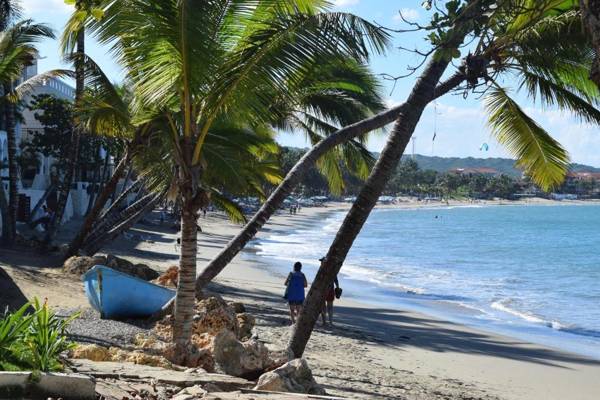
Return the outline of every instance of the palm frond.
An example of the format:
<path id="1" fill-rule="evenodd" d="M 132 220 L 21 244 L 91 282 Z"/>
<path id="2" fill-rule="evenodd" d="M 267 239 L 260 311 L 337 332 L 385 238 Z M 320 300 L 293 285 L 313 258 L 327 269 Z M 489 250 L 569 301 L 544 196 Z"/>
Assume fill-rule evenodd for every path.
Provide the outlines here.
<path id="1" fill-rule="evenodd" d="M 517 160 L 517 165 L 523 169 L 541 189 L 548 190 L 562 183 L 569 167 L 569 156 L 565 149 L 541 127 L 524 112 L 514 100 L 510 98 L 505 90 L 499 87 L 495 87 L 487 93 L 485 100 L 485 107 L 488 113 L 488 123 L 494 136 Z"/>

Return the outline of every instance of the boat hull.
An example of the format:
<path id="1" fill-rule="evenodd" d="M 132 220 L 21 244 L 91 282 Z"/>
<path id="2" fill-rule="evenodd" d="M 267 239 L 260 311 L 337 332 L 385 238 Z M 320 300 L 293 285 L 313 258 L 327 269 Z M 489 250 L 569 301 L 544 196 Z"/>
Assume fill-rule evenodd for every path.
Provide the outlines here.
<path id="1" fill-rule="evenodd" d="M 103 265 L 96 265 L 86 272 L 82 277 L 86 294 L 91 306 L 99 312 L 102 318 L 111 319 L 137 318 L 150 316 L 159 310 L 174 297 L 175 291 L 114 270 Z"/>

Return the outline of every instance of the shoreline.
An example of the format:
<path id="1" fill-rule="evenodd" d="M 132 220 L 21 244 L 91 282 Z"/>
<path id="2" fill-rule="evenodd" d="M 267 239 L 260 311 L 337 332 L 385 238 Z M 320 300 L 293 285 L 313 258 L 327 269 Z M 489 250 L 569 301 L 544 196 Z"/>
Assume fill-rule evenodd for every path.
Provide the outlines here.
<path id="1" fill-rule="evenodd" d="M 424 399 L 518 400 L 557 399 L 592 400 L 600 391 L 600 361 L 472 327 L 408 309 L 376 306 L 343 296 L 335 305 L 336 326 L 331 329 L 317 325 L 304 355 L 318 380 L 330 394 L 352 398 L 385 399 L 389 398 Z M 273 349 L 284 349 L 291 334 L 287 306 L 282 298 L 284 276 L 269 269 L 270 261 L 253 255 L 253 248 L 249 248 L 237 256 L 210 287 L 228 300 L 243 302 L 257 321 L 255 331 L 261 341 Z M 90 309 L 79 278 L 63 275 L 60 269 L 46 267 L 50 261 L 8 250 L 0 259 L 0 267 L 5 270 L 26 297 L 48 298 L 50 304 L 63 308 Z M 137 225 L 130 236 L 114 243 L 106 251 L 136 263 L 140 262 L 162 270 L 177 263 L 176 232 L 166 226 L 159 226 L 156 213 L 149 218 L 154 225 Z M 203 231 L 199 235 L 198 270 L 215 256 L 241 227 L 231 223 L 221 214 L 209 213 L 208 217 L 198 219 Z M 326 207 L 304 208 L 295 216 L 281 211 L 271 219 L 257 237 L 280 233 L 309 226 L 333 213 L 347 209 L 350 205 L 337 203 Z"/>
<path id="2" fill-rule="evenodd" d="M 323 356 L 321 350 L 331 345 L 336 335 L 345 330 L 365 335 L 366 339 L 355 339 L 363 346 L 364 358 L 394 372 L 393 376 L 403 376 L 401 381 L 414 379 L 415 374 L 422 380 L 435 376 L 435 380 L 426 385 L 435 385 L 440 380 L 451 386 L 450 381 L 457 381 L 458 386 L 473 385 L 479 389 L 469 388 L 468 393 L 476 393 L 480 389 L 504 399 L 592 399 L 600 389 L 600 384 L 595 377 L 600 373 L 600 361 L 584 356 L 542 345 L 538 345 L 503 334 L 454 322 L 422 312 L 379 306 L 343 297 L 335 306 L 342 323 L 332 331 L 333 338 L 322 338 L 329 333 L 319 325 L 307 349 L 309 364 L 316 362 L 317 376 L 324 365 L 331 369 L 330 358 L 337 355 Z M 226 297 L 234 292 L 237 300 L 244 301 L 244 296 L 238 292 L 256 284 L 252 291 L 270 295 L 283 317 L 287 319 L 285 303 L 281 299 L 283 276 L 269 268 L 268 261 L 263 262 L 264 269 L 255 264 L 260 262 L 251 249 L 243 251 L 251 256 L 240 256 L 216 279 Z M 287 232 L 323 219 L 327 215 L 347 209 L 349 204 L 335 204 L 330 207 L 315 209 L 302 209 L 301 214 L 291 216 L 283 213 L 276 216 L 258 236 L 263 237 L 268 234 Z M 371 375 L 367 365 L 367 371 L 362 371 L 367 381 Z M 278 338 L 275 342 L 284 346 L 286 341 Z M 382 380 L 391 379 L 389 373 Z M 290 334 L 284 331 L 283 338 Z M 480 393 L 477 398 L 486 398 Z"/>
<path id="3" fill-rule="evenodd" d="M 432 295 L 426 289 L 417 289 L 407 286 L 390 288 L 372 282 L 365 277 L 358 276 L 342 268 L 341 274 L 345 282 L 342 286 L 351 290 L 345 292 L 347 297 L 351 297 L 355 302 L 371 307 L 405 309 L 493 334 L 500 335 L 570 353 L 600 361 L 600 350 L 596 337 L 577 333 L 567 326 L 563 326 L 554 320 L 545 321 L 538 317 L 517 310 L 497 308 L 496 303 L 491 304 L 491 309 L 503 311 L 507 314 L 502 319 L 479 306 L 453 300 L 454 295 Z M 304 216 L 300 227 L 291 226 L 287 229 L 278 229 L 267 233 L 284 236 L 293 235 L 295 231 L 311 229 L 305 222 L 310 221 L 313 229 L 337 214 L 343 216 L 350 205 L 335 203 L 332 208 L 318 208 L 315 215 Z M 268 253 L 255 255 L 257 250 L 251 241 L 243 251 L 250 264 L 261 262 L 272 273 L 285 278 L 285 271 L 283 265 L 294 261 L 285 257 L 278 257 Z M 472 208 L 472 204 L 456 202 L 449 205 L 441 204 L 431 207 L 426 204 L 377 206 L 374 211 L 435 209 Z M 599 206 L 600 202 L 587 203 L 557 204 L 554 201 L 540 204 L 499 204 L 495 202 L 480 205 L 477 207 L 518 206 Z M 307 276 L 315 275 L 318 266 L 316 261 L 312 260 Z M 260 242 L 267 234 L 257 235 L 253 242 Z M 303 263 L 311 262 L 304 258 L 299 258 Z M 387 295 L 389 290 L 394 291 L 394 295 Z M 303 216 L 292 216 L 297 219 Z"/>

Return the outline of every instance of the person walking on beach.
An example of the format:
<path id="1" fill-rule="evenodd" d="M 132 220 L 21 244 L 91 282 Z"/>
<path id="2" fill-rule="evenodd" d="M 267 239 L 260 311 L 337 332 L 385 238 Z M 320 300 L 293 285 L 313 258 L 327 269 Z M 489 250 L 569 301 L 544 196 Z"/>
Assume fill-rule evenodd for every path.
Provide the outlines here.
<path id="1" fill-rule="evenodd" d="M 286 289 L 284 297 L 287 299 L 289 305 L 292 324 L 294 324 L 298 315 L 302 312 L 303 303 L 305 298 L 305 288 L 309 285 L 305 276 L 301 271 L 303 265 L 299 262 L 294 263 L 293 272 L 290 272 L 285 282 Z"/>
<path id="2" fill-rule="evenodd" d="M 328 318 L 330 326 L 333 326 L 333 307 L 334 301 L 336 297 L 336 291 L 340 290 L 339 284 L 337 275 L 334 280 L 334 285 L 333 283 L 326 294 L 325 303 L 321 314 L 322 316 L 323 325 L 325 326 L 327 325 L 326 320 L 326 313 Z"/>

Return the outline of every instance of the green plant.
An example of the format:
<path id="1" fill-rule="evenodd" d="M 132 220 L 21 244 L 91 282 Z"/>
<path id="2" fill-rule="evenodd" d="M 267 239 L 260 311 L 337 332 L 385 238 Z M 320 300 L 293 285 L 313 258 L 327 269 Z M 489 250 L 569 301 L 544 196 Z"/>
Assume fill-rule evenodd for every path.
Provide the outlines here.
<path id="1" fill-rule="evenodd" d="M 31 315 L 25 315 L 30 307 L 30 303 L 25 303 L 20 309 L 13 313 L 11 313 L 6 310 L 0 322 L 0 369 L 13 369 L 12 365 L 14 362 L 12 350 L 15 344 L 22 338 L 30 324 L 33 316 Z"/>
<path id="2" fill-rule="evenodd" d="M 23 354 L 26 358 L 27 363 L 36 370 L 45 371 L 51 371 L 63 369 L 59 359 L 60 353 L 73 348 L 75 344 L 68 340 L 66 332 L 67 327 L 73 320 L 79 316 L 79 313 L 74 314 L 67 318 L 58 317 L 48 306 L 47 301 L 40 305 L 38 300 L 34 299 L 33 305 L 35 310 L 34 314 L 24 339 L 25 348 Z"/>

